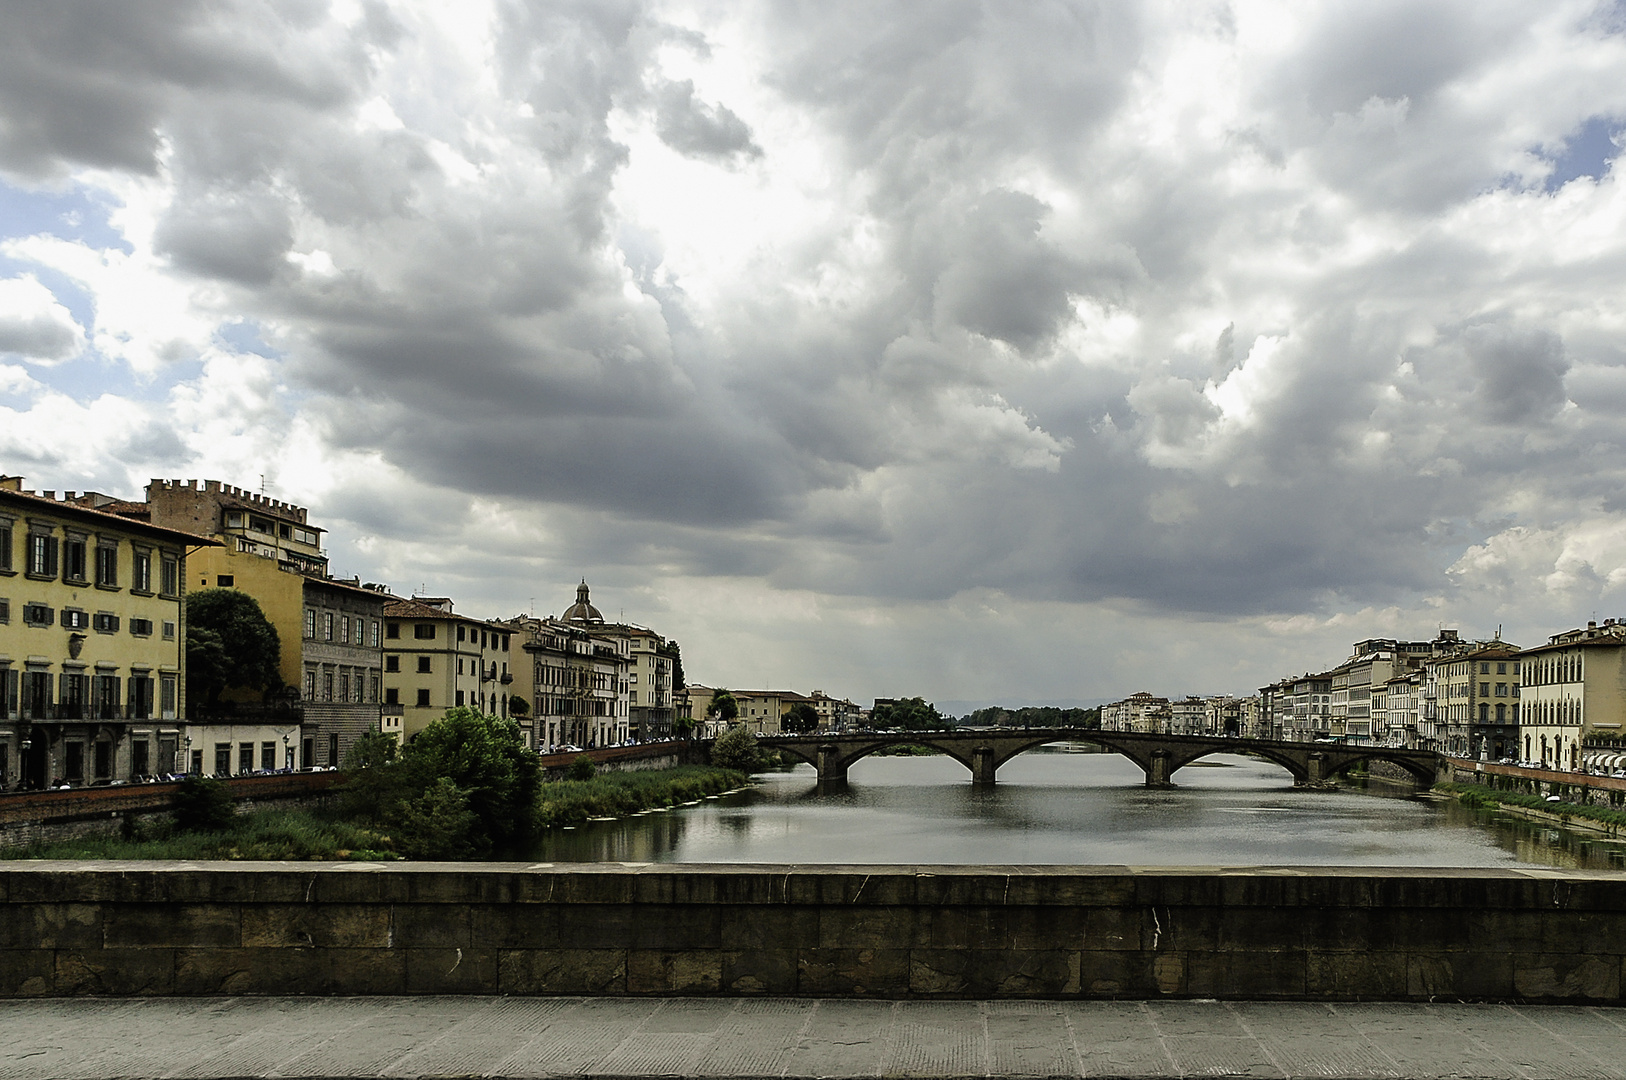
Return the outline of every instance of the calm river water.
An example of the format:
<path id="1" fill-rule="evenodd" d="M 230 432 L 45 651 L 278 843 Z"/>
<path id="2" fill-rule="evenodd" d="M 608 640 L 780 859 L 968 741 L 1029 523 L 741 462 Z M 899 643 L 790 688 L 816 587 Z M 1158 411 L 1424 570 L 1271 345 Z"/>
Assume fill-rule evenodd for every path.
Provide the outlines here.
<path id="1" fill-rule="evenodd" d="M 762 773 L 753 789 L 686 807 L 552 833 L 532 855 L 542 861 L 1223 865 L 1338 865 L 1487 867 L 1521 865 L 1624 869 L 1622 845 L 1497 814 L 1465 810 L 1453 801 L 1410 797 L 1403 788 L 1374 783 L 1367 793 L 1294 791 L 1285 769 L 1246 757 L 1220 754 L 1177 771 L 1175 790 L 1148 791 L 1139 768 L 1118 755 L 1078 753 L 1048 747 L 1019 756 L 1001 767 L 995 787 L 974 789 L 966 769 L 948 757 L 869 757 L 852 767 L 844 790 L 820 794 L 810 766 Z"/>

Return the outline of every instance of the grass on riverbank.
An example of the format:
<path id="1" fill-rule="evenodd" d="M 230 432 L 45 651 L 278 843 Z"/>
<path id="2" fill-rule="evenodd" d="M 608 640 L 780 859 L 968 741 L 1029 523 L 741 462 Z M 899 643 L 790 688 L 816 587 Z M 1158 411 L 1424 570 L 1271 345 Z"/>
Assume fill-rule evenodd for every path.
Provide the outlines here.
<path id="1" fill-rule="evenodd" d="M 745 786 L 749 783 L 749 776 L 743 772 L 706 766 L 682 766 L 665 770 L 608 772 L 583 781 L 564 780 L 544 784 L 540 797 L 540 822 L 544 829 L 580 824 L 594 817 L 618 817 L 657 807 L 668 807 Z"/>
<path id="2" fill-rule="evenodd" d="M 127 835 L 92 836 L 71 840 L 40 843 L 0 851 L 0 859 L 123 860 L 283 860 L 304 861 L 393 860 L 402 858 L 388 833 L 340 820 L 333 809 L 312 811 L 268 810 L 239 814 L 221 831 L 186 831 L 164 821 L 135 826 Z M 748 774 L 714 767 L 684 766 L 665 770 L 605 773 L 586 781 L 562 781 L 542 784 L 539 815 L 543 829 L 579 824 L 593 817 L 621 816 L 656 807 L 668 807 L 748 785 Z"/>
<path id="3" fill-rule="evenodd" d="M 0 851 L 0 859 L 133 860 L 275 860 L 316 861 L 397 859 L 390 837 L 331 817 L 320 811 L 268 810 L 234 816 L 229 827 L 220 831 L 184 831 L 165 821 L 136 827 L 126 836 L 91 836 L 71 840 L 41 843 Z"/>
<path id="4" fill-rule="evenodd" d="M 1440 782 L 1433 787 L 1434 791 L 1455 796 L 1460 804 L 1469 808 L 1494 808 L 1500 805 L 1537 810 L 1564 818 L 1578 818 L 1616 827 L 1626 826 L 1626 811 L 1610 807 L 1562 802 L 1549 802 L 1541 796 L 1504 791 L 1480 785 Z"/>

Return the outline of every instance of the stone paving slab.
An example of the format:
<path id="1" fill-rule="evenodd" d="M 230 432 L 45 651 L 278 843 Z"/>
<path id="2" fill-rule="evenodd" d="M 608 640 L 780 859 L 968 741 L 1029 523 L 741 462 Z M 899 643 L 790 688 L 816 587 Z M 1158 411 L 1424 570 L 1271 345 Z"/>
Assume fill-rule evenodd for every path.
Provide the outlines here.
<path id="1" fill-rule="evenodd" d="M 1584 1007 L 1361 1003 L 958 1001 L 942 1002 L 764 998 L 499 998 L 487 997 L 291 998 L 234 997 L 0 1000 L 0 1080 L 231 1080 L 294 1077 L 328 1080 L 455 1077 L 568 1078 L 692 1077 L 703 1080 L 893 1077 L 968 1078 L 1120 1078 L 1225 1077 L 1428 1080 L 1439 1078 L 1626 1080 L 1626 1010 Z"/>

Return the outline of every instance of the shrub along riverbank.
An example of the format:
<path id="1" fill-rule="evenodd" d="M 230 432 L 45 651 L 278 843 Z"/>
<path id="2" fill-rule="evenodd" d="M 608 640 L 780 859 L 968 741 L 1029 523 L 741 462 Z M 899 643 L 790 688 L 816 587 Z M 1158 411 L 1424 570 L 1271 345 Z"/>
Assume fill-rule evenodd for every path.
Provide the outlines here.
<path id="1" fill-rule="evenodd" d="M 1499 790 L 1480 785 L 1440 782 L 1433 787 L 1434 792 L 1455 796 L 1462 805 L 1469 808 L 1516 808 L 1554 817 L 1579 826 L 1597 828 L 1615 835 L 1626 829 L 1626 811 L 1610 807 L 1562 802 L 1549 802 L 1541 796 Z"/>
<path id="2" fill-rule="evenodd" d="M 669 807 L 746 786 L 750 780 L 745 772 L 706 766 L 680 766 L 665 770 L 604 773 L 587 780 L 566 780 L 545 784 L 539 800 L 539 823 L 544 828 L 577 825 L 595 817 L 619 817 L 654 808 Z"/>

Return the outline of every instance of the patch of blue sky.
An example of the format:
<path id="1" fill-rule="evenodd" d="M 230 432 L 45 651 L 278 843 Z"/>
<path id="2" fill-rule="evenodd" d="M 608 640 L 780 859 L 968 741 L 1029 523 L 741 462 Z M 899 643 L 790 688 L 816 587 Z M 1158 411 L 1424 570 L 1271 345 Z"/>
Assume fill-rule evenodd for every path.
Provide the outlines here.
<path id="1" fill-rule="evenodd" d="M 260 324 L 255 320 L 244 319 L 224 324 L 217 329 L 216 337 L 234 352 L 257 355 L 269 359 L 281 359 L 285 353 L 265 343 L 262 336 Z"/>
<path id="2" fill-rule="evenodd" d="M 129 255 L 134 249 L 110 223 L 110 215 L 117 206 L 107 193 L 76 183 L 60 191 L 22 189 L 0 181 L 0 240 L 44 234 L 72 241 L 81 241 L 96 249 L 117 249 Z"/>
<path id="3" fill-rule="evenodd" d="M 0 279 L 16 278 L 26 274 L 33 277 L 54 294 L 59 303 L 69 310 L 76 322 L 89 333 L 94 324 L 95 311 L 93 296 L 74 279 L 53 268 L 24 260 L 16 259 L 0 254 Z"/>
<path id="4" fill-rule="evenodd" d="M 1567 139 L 1562 153 L 1553 159 L 1553 168 L 1544 185 L 1546 192 L 1559 190 L 1566 183 L 1583 176 L 1602 179 L 1621 150 L 1619 143 L 1623 126 L 1620 121 L 1608 116 L 1594 116 L 1585 121 L 1578 130 Z"/>

